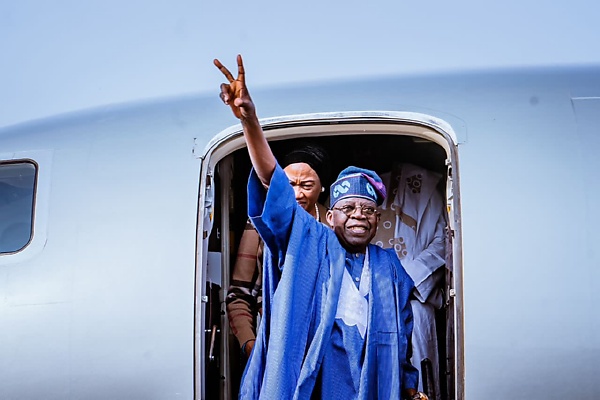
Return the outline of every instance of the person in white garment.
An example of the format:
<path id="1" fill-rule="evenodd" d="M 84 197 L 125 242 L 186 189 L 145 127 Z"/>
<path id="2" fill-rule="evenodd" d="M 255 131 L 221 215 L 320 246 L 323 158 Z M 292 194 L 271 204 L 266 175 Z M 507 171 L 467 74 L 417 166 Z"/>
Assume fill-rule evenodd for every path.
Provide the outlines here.
<path id="1" fill-rule="evenodd" d="M 444 277 L 445 251 L 445 228 L 446 224 L 443 199 L 437 187 L 442 175 L 410 163 L 397 163 L 391 172 L 380 174 L 388 193 L 385 203 L 381 206 L 381 217 L 376 235 L 371 242 L 385 248 L 394 248 L 403 266 L 415 283 L 411 302 L 414 318 L 414 326 L 412 338 L 412 364 L 420 371 L 419 390 L 428 391 L 423 386 L 424 380 L 434 393 L 427 393 L 431 399 L 441 400 L 439 368 L 439 356 L 435 318 L 435 311 L 443 306 L 442 284 Z M 422 361 L 428 359 L 431 364 L 432 377 L 422 375 Z"/>

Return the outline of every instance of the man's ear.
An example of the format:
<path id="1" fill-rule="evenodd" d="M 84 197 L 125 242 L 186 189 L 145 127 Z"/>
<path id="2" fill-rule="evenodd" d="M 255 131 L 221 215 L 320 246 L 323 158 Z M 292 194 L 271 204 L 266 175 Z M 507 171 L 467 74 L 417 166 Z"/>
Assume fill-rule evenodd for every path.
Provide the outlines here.
<path id="1" fill-rule="evenodd" d="M 330 209 L 328 209 L 326 213 L 326 220 L 328 224 L 332 229 L 333 227 L 333 211 Z"/>

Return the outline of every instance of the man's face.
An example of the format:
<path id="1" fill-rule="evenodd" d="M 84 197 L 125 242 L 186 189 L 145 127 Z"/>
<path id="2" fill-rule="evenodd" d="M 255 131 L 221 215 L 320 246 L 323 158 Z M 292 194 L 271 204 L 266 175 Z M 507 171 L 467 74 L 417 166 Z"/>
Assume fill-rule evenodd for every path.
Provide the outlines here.
<path id="1" fill-rule="evenodd" d="M 284 170 L 295 193 L 295 199 L 301 207 L 310 212 L 313 210 L 321 192 L 321 183 L 318 175 L 307 163 L 293 163 L 285 167 Z"/>
<path id="2" fill-rule="evenodd" d="M 336 203 L 334 207 L 327 212 L 327 221 L 334 231 L 340 242 L 345 249 L 351 252 L 364 252 L 371 239 L 375 236 L 380 215 L 376 207 L 376 203 L 370 200 L 356 197 L 344 199 Z"/>

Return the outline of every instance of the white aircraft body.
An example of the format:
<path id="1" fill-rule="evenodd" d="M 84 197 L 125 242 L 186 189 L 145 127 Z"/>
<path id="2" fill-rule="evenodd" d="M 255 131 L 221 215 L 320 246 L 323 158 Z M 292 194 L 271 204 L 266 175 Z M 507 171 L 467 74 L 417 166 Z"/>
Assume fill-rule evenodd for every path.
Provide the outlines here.
<path id="1" fill-rule="evenodd" d="M 224 302 L 238 243 L 246 221 L 246 187 L 250 165 L 239 123 L 218 97 L 218 80 L 213 94 L 104 107 L 16 125 L 0 129 L 0 399 L 236 399 L 240 373 L 238 347 L 228 325 Z M 451 243 L 447 248 L 446 305 L 441 311 L 442 393 L 445 400 L 474 400 L 600 398 L 600 289 L 600 156 L 600 66 L 520 69 L 425 75 L 258 90 L 251 90 L 266 134 L 277 154 L 299 138 L 312 138 L 330 149 L 336 173 L 349 164 L 385 172 L 397 161 L 410 161 L 443 174 Z"/>

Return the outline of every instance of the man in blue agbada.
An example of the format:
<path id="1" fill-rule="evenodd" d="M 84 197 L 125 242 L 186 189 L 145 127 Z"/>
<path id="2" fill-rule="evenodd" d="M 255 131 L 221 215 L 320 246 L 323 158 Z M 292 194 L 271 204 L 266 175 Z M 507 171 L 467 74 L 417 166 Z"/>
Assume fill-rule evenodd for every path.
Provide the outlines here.
<path id="1" fill-rule="evenodd" d="M 238 55 L 238 78 L 234 77 L 218 60 L 213 61 L 229 81 L 221 85 L 221 98 L 241 122 L 253 168 L 248 185 L 248 214 L 265 243 L 263 287 L 263 318 L 253 350 L 242 379 L 239 399 L 426 399 L 425 394 L 417 392 L 418 372 L 410 363 L 410 339 L 412 331 L 412 312 L 408 296 L 414 285 L 393 251 L 369 244 L 376 232 L 379 214 L 376 208 L 385 199 L 385 188 L 379 176 L 372 171 L 355 167 L 345 168 L 330 188 L 330 207 L 325 218 L 332 229 L 318 222 L 297 204 L 291 182 L 296 183 L 313 176 L 287 176 L 278 164 L 264 135 L 246 85 L 242 57 Z"/>

